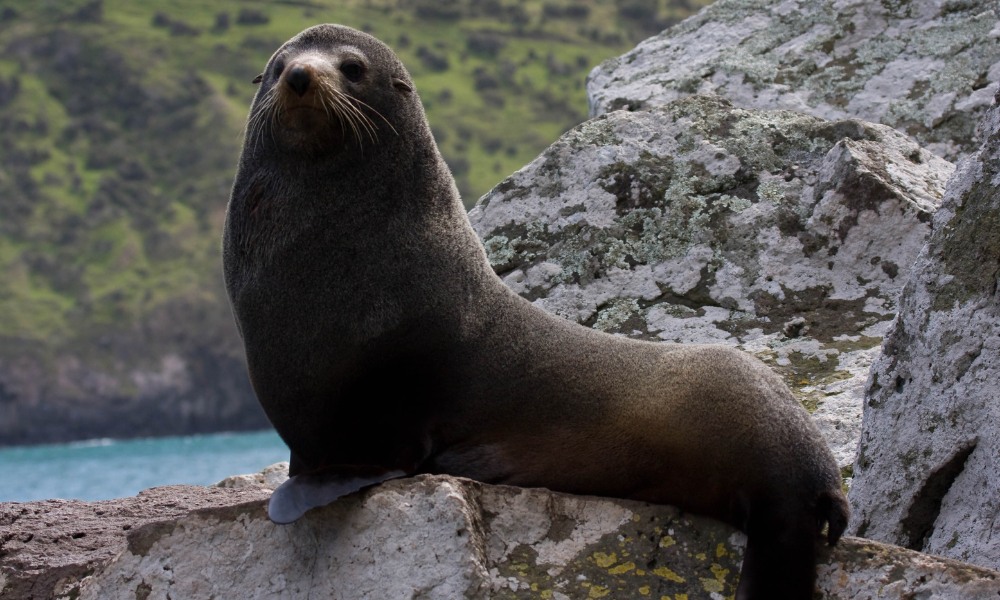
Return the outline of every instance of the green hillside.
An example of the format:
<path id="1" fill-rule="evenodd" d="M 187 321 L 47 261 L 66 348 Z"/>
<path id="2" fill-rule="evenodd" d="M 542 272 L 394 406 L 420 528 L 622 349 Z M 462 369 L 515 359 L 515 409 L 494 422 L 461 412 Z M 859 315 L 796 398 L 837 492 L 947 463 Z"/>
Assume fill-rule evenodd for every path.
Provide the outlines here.
<path id="1" fill-rule="evenodd" d="M 281 42 L 311 24 L 338 21 L 369 31 L 396 49 L 413 74 L 440 147 L 453 170 L 467 204 L 542 151 L 563 132 L 587 117 L 584 81 L 589 69 L 709 2 L 692 0 L 594 0 L 589 2 L 489 0 L 362 0 L 266 3 L 229 0 L 214 2 L 3 0 L 0 9 L 0 365 L 30 355 L 51 372 L 54 354 L 77 354 L 124 373 L 130 363 L 161 356 L 163 348 L 228 348 L 233 345 L 231 321 L 221 289 L 219 238 L 247 110 L 255 88 L 250 82 Z"/>

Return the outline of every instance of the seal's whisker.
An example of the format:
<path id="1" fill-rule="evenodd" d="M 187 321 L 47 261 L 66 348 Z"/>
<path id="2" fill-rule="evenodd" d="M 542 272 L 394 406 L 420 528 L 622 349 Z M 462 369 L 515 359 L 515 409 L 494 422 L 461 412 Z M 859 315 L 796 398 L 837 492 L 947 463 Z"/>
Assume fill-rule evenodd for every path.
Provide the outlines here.
<path id="1" fill-rule="evenodd" d="M 319 96 L 326 115 L 329 120 L 336 119 L 339 124 L 342 139 L 346 139 L 347 135 L 347 125 L 340 109 L 334 96 L 331 84 L 325 80 L 321 80 L 319 87 Z"/>
<path id="2" fill-rule="evenodd" d="M 361 134 L 355 119 L 351 113 L 351 107 L 347 105 L 333 83 L 322 79 L 319 86 L 320 98 L 329 117 L 336 116 L 340 124 L 342 134 L 346 137 L 348 128 L 361 145 Z"/>
<path id="3" fill-rule="evenodd" d="M 349 106 L 349 110 L 352 117 L 359 125 L 359 129 L 363 129 L 373 143 L 377 143 L 378 140 L 376 131 L 369 119 L 355 107 L 348 102 L 344 102 Z"/>
<path id="4" fill-rule="evenodd" d="M 339 107 L 341 108 L 341 114 L 344 119 L 348 121 L 359 144 L 363 147 L 363 139 L 362 130 L 366 130 L 370 138 L 372 137 L 370 132 L 367 131 L 363 123 L 359 122 L 352 106 L 346 100 L 343 94 L 337 90 L 333 90 Z M 376 141 L 372 139 L 373 143 Z"/>
<path id="5" fill-rule="evenodd" d="M 317 81 L 319 93 L 318 95 L 324 112 L 328 119 L 332 119 L 335 116 L 339 116 L 335 110 L 331 106 L 331 86 L 326 79 L 321 79 Z M 345 133 L 342 121 L 341 123 L 341 134 Z"/>
<path id="6" fill-rule="evenodd" d="M 317 80 L 318 92 L 319 98 L 328 114 L 339 117 L 339 108 L 336 101 L 335 94 L 334 84 L 325 78 Z"/>
<path id="7" fill-rule="evenodd" d="M 324 90 L 329 96 L 330 101 L 336 104 L 338 111 L 338 115 L 343 121 L 347 121 L 350 126 L 356 138 L 361 139 L 363 130 L 370 140 L 374 143 L 378 142 L 377 131 L 368 117 L 357 108 L 352 101 L 354 99 L 339 90 L 332 83 L 326 85 Z"/>
<path id="8" fill-rule="evenodd" d="M 333 92 L 337 99 L 338 103 L 343 109 L 344 117 L 350 120 L 355 131 L 355 135 L 361 140 L 361 130 L 363 129 L 373 144 L 378 142 L 377 130 L 370 118 L 361 111 L 354 103 L 354 98 L 334 88 Z"/>
<path id="9" fill-rule="evenodd" d="M 263 97 L 262 101 L 252 108 L 248 116 L 246 124 L 244 128 L 244 140 L 255 142 L 259 135 L 260 122 L 264 104 Z"/>
<path id="10" fill-rule="evenodd" d="M 272 88 L 263 94 L 248 117 L 244 134 L 246 139 L 255 153 L 263 142 L 264 136 L 270 135 L 273 142 L 275 139 L 275 129 L 280 112 L 280 108 L 276 98 L 276 89 Z"/>
<path id="11" fill-rule="evenodd" d="M 373 137 L 377 139 L 377 129 L 371 118 L 361 110 L 358 104 L 371 108 L 366 104 L 351 96 L 345 94 L 345 99 L 351 107 L 352 112 L 354 113 L 365 126 Z M 386 120 L 386 122 L 396 134 L 395 130 Z"/>
<path id="12" fill-rule="evenodd" d="M 385 116 L 373 107 L 366 103 L 354 97 L 349 96 L 351 100 L 361 106 L 365 107 L 379 117 L 392 130 L 395 135 L 399 136 L 398 132 L 388 120 Z M 364 114 L 365 120 L 371 121 L 370 117 Z"/>
<path id="13" fill-rule="evenodd" d="M 252 111 L 248 118 L 244 135 L 247 142 L 251 144 L 254 151 L 256 151 L 262 134 L 261 128 L 267 127 L 263 116 L 264 111 L 263 102 L 258 105 L 256 110 Z"/>
<path id="14" fill-rule="evenodd" d="M 336 104 L 339 117 L 343 126 L 345 124 L 350 127 L 353 136 L 363 148 L 363 139 L 361 135 L 356 121 L 350 111 L 349 107 L 347 107 L 340 96 L 334 92 L 331 99 Z"/>
<path id="15" fill-rule="evenodd" d="M 285 118 L 287 110 L 285 102 L 280 100 L 280 95 L 277 89 L 274 89 L 274 95 L 272 99 L 273 108 L 270 112 L 271 116 L 271 124 L 270 131 L 272 140 L 275 144 L 279 144 L 278 137 L 278 133 L 283 127 L 282 123 Z"/>

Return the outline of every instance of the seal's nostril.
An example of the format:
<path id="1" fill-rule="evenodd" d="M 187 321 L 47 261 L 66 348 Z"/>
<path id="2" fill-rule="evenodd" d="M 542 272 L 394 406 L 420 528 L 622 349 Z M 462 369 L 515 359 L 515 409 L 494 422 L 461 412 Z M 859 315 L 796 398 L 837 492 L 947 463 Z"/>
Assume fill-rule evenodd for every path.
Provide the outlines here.
<path id="1" fill-rule="evenodd" d="M 286 81 L 291 88 L 300 96 L 304 95 L 308 89 L 311 79 L 310 75 L 306 68 L 297 65 L 291 68 L 288 72 L 286 77 Z"/>

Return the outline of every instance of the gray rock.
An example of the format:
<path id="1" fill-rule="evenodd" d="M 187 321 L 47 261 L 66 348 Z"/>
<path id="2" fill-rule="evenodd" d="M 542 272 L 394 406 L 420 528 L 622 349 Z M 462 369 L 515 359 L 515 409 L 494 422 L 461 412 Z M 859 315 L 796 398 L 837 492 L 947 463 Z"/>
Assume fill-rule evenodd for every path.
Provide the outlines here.
<path id="1" fill-rule="evenodd" d="M 738 109 L 718 97 L 695 96 L 645 111 L 608 113 L 576 128 L 481 199 L 469 215 L 495 269 L 514 290 L 551 312 L 599 329 L 654 340 L 718 342 L 741 346 L 776 366 L 815 415 L 843 467 L 853 462 L 860 422 L 861 393 L 868 366 L 895 311 L 897 297 L 909 267 L 930 232 L 930 221 L 953 167 L 890 128 L 855 120 L 827 121 L 791 112 Z"/>
<path id="2" fill-rule="evenodd" d="M 261 488 L 273 491 L 288 479 L 289 461 L 283 461 L 267 466 L 258 473 L 235 475 L 226 478 L 216 484 L 217 487 L 228 488 L 237 488 L 254 487 Z"/>
<path id="3" fill-rule="evenodd" d="M 638 45 L 635 49 L 592 70 L 588 85 L 592 114 L 665 103 L 690 94 L 715 92 L 743 107 L 789 109 L 829 119 L 855 117 L 892 126 L 915 137 L 923 146 L 950 160 L 976 150 L 981 142 L 973 133 L 998 88 L 1000 77 L 1000 7 L 995 0 L 876 2 L 868 0 L 719 0 L 693 17 Z"/>
<path id="4" fill-rule="evenodd" d="M 981 136 L 986 142 L 982 150 L 963 163 L 949 184 L 945 201 L 935 220 L 935 231 L 918 260 L 901 299 L 899 316 L 872 370 L 864 408 L 864 426 L 850 499 L 855 512 L 854 531 L 864 536 L 996 568 L 1000 566 L 1000 476 L 1000 403 L 997 390 L 1000 379 L 1000 303 L 997 286 L 1000 266 L 1000 107 L 992 108 L 982 125 Z"/>
<path id="5" fill-rule="evenodd" d="M 267 490 L 257 489 L 229 490 L 191 486 L 167 486 L 146 490 L 133 497 L 97 502 L 86 502 L 74 500 L 52 500 L 24 503 L 0 503 L 0 600 L 47 600 L 51 598 L 75 598 L 79 592 L 80 581 L 106 565 L 127 547 L 126 535 L 144 525 L 177 518 L 198 509 L 215 506 L 237 505 L 254 500 L 261 502 L 268 496 Z"/>
<path id="6" fill-rule="evenodd" d="M 483 484 L 451 477 L 425 476 L 392 481 L 313 511 L 293 525 L 277 526 L 267 520 L 264 500 L 241 501 L 232 490 L 206 488 L 219 504 L 154 521 L 149 513 L 134 516 L 147 524 L 117 533 L 118 542 L 87 572 L 66 573 L 57 589 L 37 587 L 38 597 L 114 600 L 142 598 L 326 598 L 383 599 L 596 598 L 686 597 L 695 600 L 732 596 L 735 590 L 745 537 L 720 523 L 683 514 L 670 507 Z M 1000 592 L 1000 573 L 869 541 L 845 537 L 834 551 L 825 551 L 820 562 L 818 584 L 824 598 L 852 600 L 921 598 L 994 597 Z M 47 568 L 35 573 L 53 580 L 60 567 L 59 550 L 68 550 L 68 539 L 49 544 Z M 8 587 L 8 579 L 0 579 L 0 598 L 32 598 Z M 24 536 L 29 523 L 15 522 L 5 529 L 4 536 Z M 4 576 L 11 573 L 8 555 L 0 555 Z M 162 488 L 189 496 L 197 488 Z M 19 506 L 30 513 L 38 503 Z M 158 507 L 147 503 L 144 510 L 156 512 Z"/>

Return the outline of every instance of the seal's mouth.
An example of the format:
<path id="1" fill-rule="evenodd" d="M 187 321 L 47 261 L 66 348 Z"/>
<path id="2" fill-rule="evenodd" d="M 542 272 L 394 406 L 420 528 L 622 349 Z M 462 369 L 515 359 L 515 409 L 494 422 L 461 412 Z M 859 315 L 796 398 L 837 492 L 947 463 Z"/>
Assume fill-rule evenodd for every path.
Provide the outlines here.
<path id="1" fill-rule="evenodd" d="M 335 125 L 337 123 L 331 122 L 331 114 L 322 107 L 305 104 L 284 107 L 280 112 L 278 119 L 282 127 L 295 131 L 312 130 Z"/>

